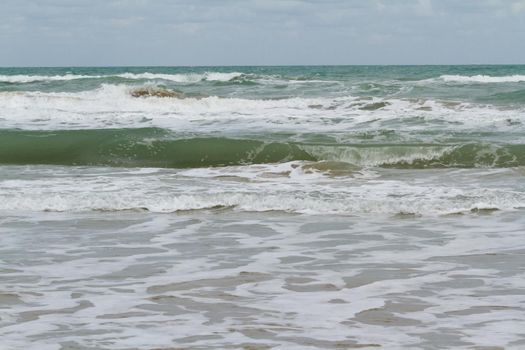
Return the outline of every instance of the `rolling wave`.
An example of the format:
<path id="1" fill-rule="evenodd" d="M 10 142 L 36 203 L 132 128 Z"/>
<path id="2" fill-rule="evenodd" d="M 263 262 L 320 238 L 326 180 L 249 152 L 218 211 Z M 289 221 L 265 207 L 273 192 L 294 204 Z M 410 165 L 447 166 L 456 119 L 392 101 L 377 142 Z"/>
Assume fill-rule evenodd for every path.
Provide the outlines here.
<path id="1" fill-rule="evenodd" d="M 443 168 L 476 168 L 480 167 L 495 168 L 525 166 L 525 144 L 468 143 L 442 144 L 317 144 L 294 142 L 276 142 L 251 139 L 241 139 L 218 137 L 179 138 L 171 131 L 155 128 L 143 128 L 141 129 L 107 129 L 39 131 L 5 130 L 0 131 L 0 164 L 30 164 L 85 165 L 129 167 L 190 168 L 275 163 L 294 161 L 319 161 L 342 162 L 364 167 L 378 167 L 408 169 Z"/>

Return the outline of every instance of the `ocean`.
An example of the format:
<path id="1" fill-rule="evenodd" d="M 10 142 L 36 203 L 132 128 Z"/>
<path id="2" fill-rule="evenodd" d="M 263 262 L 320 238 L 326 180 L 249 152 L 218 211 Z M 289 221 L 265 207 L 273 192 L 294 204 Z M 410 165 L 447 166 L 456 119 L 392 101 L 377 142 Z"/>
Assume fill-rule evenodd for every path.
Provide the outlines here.
<path id="1" fill-rule="evenodd" d="M 0 350 L 204 349 L 523 349 L 525 344 L 525 65 L 506 66 L 383 66 L 0 68 Z"/>

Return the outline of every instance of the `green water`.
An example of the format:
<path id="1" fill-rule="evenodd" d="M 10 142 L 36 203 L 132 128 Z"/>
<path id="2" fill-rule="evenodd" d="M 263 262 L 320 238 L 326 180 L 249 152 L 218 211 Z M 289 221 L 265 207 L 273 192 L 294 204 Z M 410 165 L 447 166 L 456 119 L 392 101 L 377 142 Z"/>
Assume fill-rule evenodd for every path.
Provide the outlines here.
<path id="1" fill-rule="evenodd" d="M 176 133 L 161 129 L 148 128 L 146 129 L 110 129 L 39 131 L 5 130 L 0 131 L 0 164 L 41 164 L 178 168 L 209 167 L 287 162 L 292 161 L 335 161 L 364 166 L 378 166 L 394 168 L 489 167 L 508 167 L 525 166 L 525 145 L 471 142 L 443 144 L 402 144 L 398 143 L 366 144 L 276 142 L 271 140 L 273 135 L 268 135 L 268 140 L 221 138 L 178 138 Z"/>

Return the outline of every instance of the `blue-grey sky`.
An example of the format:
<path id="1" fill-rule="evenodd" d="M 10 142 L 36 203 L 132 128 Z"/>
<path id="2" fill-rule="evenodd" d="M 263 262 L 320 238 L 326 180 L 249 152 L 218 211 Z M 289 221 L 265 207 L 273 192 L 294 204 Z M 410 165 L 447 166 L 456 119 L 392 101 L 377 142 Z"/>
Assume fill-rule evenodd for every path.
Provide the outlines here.
<path id="1" fill-rule="evenodd" d="M 525 63 L 525 0 L 0 0 L 0 66 L 199 65 L 276 65 L 299 64 L 442 64 Z"/>

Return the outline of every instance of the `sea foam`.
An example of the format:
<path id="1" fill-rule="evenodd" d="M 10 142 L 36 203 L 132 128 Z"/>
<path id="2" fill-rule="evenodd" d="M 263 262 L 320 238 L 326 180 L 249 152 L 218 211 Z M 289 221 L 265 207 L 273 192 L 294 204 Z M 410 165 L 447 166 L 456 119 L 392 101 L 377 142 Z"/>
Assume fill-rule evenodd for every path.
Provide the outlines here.
<path id="1" fill-rule="evenodd" d="M 165 170 L 153 172 L 137 172 L 133 170 L 110 168 L 93 169 L 91 173 L 82 168 L 34 166 L 24 168 L 24 176 L 20 178 L 20 167 L 5 168 L 4 180 L 0 182 L 0 211 L 52 211 L 65 212 L 145 210 L 158 213 L 169 213 L 181 211 L 223 208 L 245 212 L 281 211 L 290 213 L 351 215 L 356 214 L 410 214 L 431 216 L 485 210 L 515 210 L 525 207 L 525 194 L 518 191 L 520 183 L 513 175 L 513 170 L 459 170 L 424 171 L 414 174 L 408 181 L 403 178 L 403 173 L 354 171 L 342 177 L 312 170 L 303 163 L 293 162 L 288 164 L 241 166 L 232 168 L 191 170 Z M 447 176 L 450 184 L 436 184 L 434 176 Z M 484 178 L 484 188 L 479 188 L 477 181 Z M 82 189 L 77 185 L 82 181 Z"/>
<path id="2" fill-rule="evenodd" d="M 472 83 L 512 83 L 525 82 L 525 75 L 498 76 L 478 75 L 473 76 L 453 75 L 442 75 L 440 78 L 446 82 Z"/>
<path id="3" fill-rule="evenodd" d="M 243 73 L 235 72 L 228 73 L 216 72 L 177 74 L 163 74 L 146 72 L 144 73 L 126 73 L 110 75 L 79 75 L 75 74 L 55 75 L 0 75 L 0 82 L 17 83 L 24 83 L 48 81 L 65 81 L 83 79 L 105 79 L 115 77 L 132 80 L 163 80 L 181 83 L 194 83 L 202 81 L 229 81 L 243 75 Z"/>
<path id="4" fill-rule="evenodd" d="M 154 93 L 147 97 L 132 97 L 135 91 L 156 88 L 150 84 L 104 84 L 96 89 L 78 92 L 0 92 L 0 116 L 5 127 L 28 129 L 63 129 L 152 126 L 185 131 L 219 131 L 226 129 L 230 131 L 246 130 L 247 121 L 252 126 L 249 130 L 257 130 L 271 132 L 336 132 L 356 130 L 376 130 L 382 126 L 394 130 L 465 130 L 483 128 L 490 130 L 518 130 L 525 126 L 525 116 L 521 107 L 510 110 L 491 105 L 467 103 L 453 103 L 427 99 L 375 98 L 364 100 L 352 95 L 337 97 L 292 97 L 280 99 L 255 99 L 223 96 L 191 97 L 175 92 L 170 94 L 178 97 L 170 98 L 155 97 Z"/>

